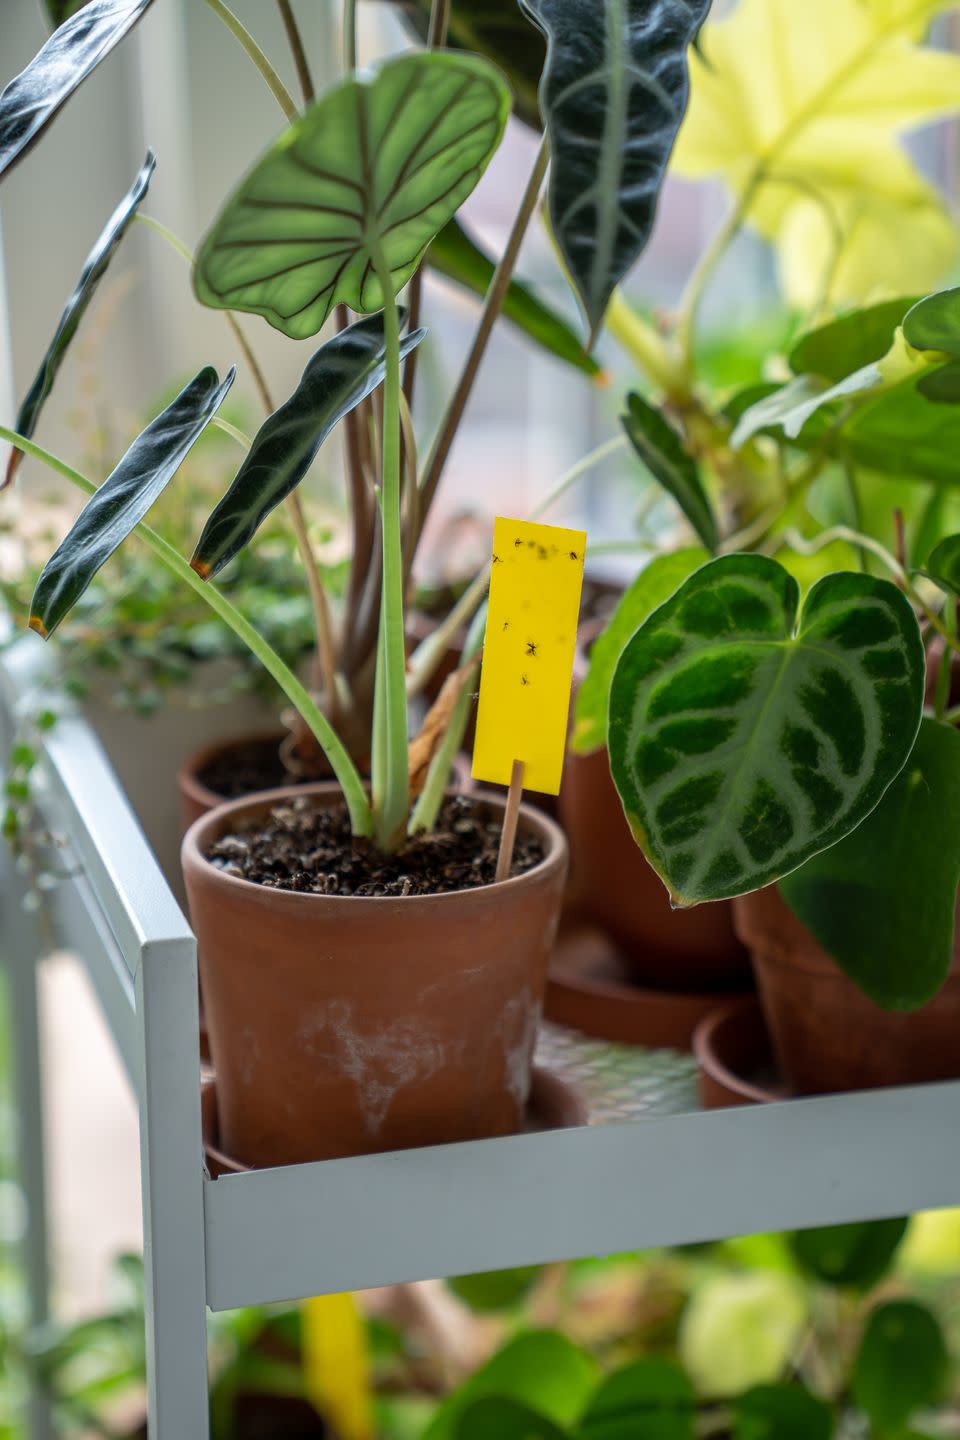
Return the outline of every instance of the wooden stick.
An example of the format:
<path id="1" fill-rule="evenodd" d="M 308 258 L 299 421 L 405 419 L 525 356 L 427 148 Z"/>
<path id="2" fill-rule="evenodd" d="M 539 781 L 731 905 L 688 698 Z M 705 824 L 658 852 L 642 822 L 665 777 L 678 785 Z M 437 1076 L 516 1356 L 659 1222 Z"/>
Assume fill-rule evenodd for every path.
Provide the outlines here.
<path id="1" fill-rule="evenodd" d="M 524 761 L 514 759 L 503 824 L 495 878 L 497 883 L 509 877 L 513 856 L 523 785 Z"/>

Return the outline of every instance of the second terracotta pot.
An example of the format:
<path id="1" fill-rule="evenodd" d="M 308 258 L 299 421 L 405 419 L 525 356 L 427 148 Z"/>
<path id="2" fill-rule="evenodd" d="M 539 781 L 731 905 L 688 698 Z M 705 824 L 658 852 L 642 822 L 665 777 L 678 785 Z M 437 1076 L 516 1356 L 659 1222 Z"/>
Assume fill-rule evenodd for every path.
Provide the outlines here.
<path id="1" fill-rule="evenodd" d="M 521 830 L 540 838 L 545 858 L 523 876 L 461 892 L 399 899 L 330 897 L 273 890 L 221 873 L 204 858 L 215 838 L 265 814 L 272 805 L 306 794 L 319 806 L 339 802 L 338 786 L 322 784 L 271 793 L 219 807 L 193 824 L 184 840 L 183 861 L 217 1077 L 221 1132 L 224 1149 L 248 1165 L 267 1166 L 513 1133 L 521 1124 L 529 1090 L 533 1051 L 566 873 L 566 845 L 561 831 L 548 818 L 524 806 Z M 502 815 L 502 801 L 491 795 L 481 801 L 489 814 Z"/>
<path id="2" fill-rule="evenodd" d="M 737 930 L 751 951 L 760 996 L 778 1067 L 794 1094 L 824 1093 L 941 1080 L 960 1076 L 960 958 L 955 940 L 953 965 L 943 988 L 927 1005 L 911 1013 L 883 1011 L 850 980 L 788 907 L 775 886 L 734 901 Z"/>

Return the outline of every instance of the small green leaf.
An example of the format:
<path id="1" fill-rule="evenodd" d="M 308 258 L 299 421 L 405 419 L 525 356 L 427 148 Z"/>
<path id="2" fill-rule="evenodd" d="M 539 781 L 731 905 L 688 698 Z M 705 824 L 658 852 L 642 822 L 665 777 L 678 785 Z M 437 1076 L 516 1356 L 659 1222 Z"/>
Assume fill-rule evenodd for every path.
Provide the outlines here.
<path id="1" fill-rule="evenodd" d="M 685 450 L 680 436 L 659 411 L 650 405 L 636 392 L 627 396 L 627 412 L 621 418 L 626 433 L 638 457 L 665 491 L 673 498 L 703 544 L 710 552 L 715 551 L 719 539 L 715 518 L 704 490 L 697 463 Z"/>
<path id="2" fill-rule="evenodd" d="M 200 249 L 194 272 L 196 295 L 205 305 L 259 314 L 292 339 L 315 336 L 338 302 L 364 315 L 383 309 L 385 298 L 375 267 L 381 253 L 395 294 L 412 278 L 427 248 L 475 187 L 500 141 L 511 103 L 503 78 L 484 60 L 442 50 L 393 58 L 373 73 L 352 76 L 325 94 L 282 134 L 230 198 Z"/>
<path id="3" fill-rule="evenodd" d="M 903 1218 L 827 1226 L 793 1232 L 787 1237 L 790 1249 L 796 1261 L 807 1274 L 829 1285 L 853 1287 L 864 1290 L 871 1288 L 885 1275 L 906 1232 L 908 1221 Z"/>
<path id="4" fill-rule="evenodd" d="M 319 449 L 339 421 L 383 382 L 386 366 L 383 317 L 375 315 L 347 327 L 324 344 L 310 360 L 294 393 L 260 428 L 236 477 L 206 522 L 190 564 L 205 579 L 215 576 L 250 540 L 271 511 L 302 482 Z M 401 359 L 416 347 L 427 333 L 422 329 L 402 338 Z"/>
<path id="5" fill-rule="evenodd" d="M 461 1417 L 474 1401 L 487 1396 L 517 1401 L 561 1427 L 569 1426 L 582 1411 L 597 1380 L 597 1366 L 592 1357 L 557 1332 L 535 1331 L 521 1334 L 509 1342 L 442 1403 L 421 1440 L 454 1440 Z"/>
<path id="6" fill-rule="evenodd" d="M 591 1400 L 577 1430 L 577 1440 L 693 1440 L 695 1432 L 696 1398 L 690 1381 L 679 1367 L 666 1359 L 648 1358 L 632 1363 L 611 1374 L 601 1385 Z"/>
<path id="7" fill-rule="evenodd" d="M 73 527 L 44 568 L 34 590 L 29 624 L 45 638 L 52 634 L 88 586 L 96 573 L 128 536 L 162 492 L 229 391 L 236 373 L 232 369 L 221 384 L 213 367 L 206 367 L 154 421 L 140 434 L 112 472 L 88 502 Z"/>
<path id="8" fill-rule="evenodd" d="M 924 718 L 911 756 L 875 810 L 860 827 L 782 881 L 780 890 L 791 909 L 855 983 L 879 1006 L 893 1010 L 912 1010 L 927 1002 L 942 986 L 952 961 L 957 889 L 960 878 L 960 732 L 931 718 Z"/>
<path id="9" fill-rule="evenodd" d="M 810 419 L 825 406 L 862 394 L 878 387 L 884 383 L 883 373 L 877 364 L 870 363 L 831 386 L 827 390 L 800 403 L 779 417 L 779 422 L 788 438 L 797 439 Z"/>
<path id="10" fill-rule="evenodd" d="M 464 1410 L 457 1423 L 453 1440 L 567 1440 L 568 1433 L 546 1417 L 516 1400 L 495 1396 L 487 1396 L 474 1401 Z"/>
<path id="11" fill-rule="evenodd" d="M 58 28 L 23 72 L 11 80 L 0 96 L 0 177 L 9 170 L 29 149 L 82 82 L 124 37 L 147 9 L 152 0 L 91 0 Z"/>
<path id="12" fill-rule="evenodd" d="M 514 1305 L 528 1293 L 542 1273 L 542 1266 L 525 1266 L 515 1268 L 453 1277 L 447 1281 L 447 1285 L 460 1299 L 474 1310 L 482 1313 L 504 1309 Z"/>
<path id="13" fill-rule="evenodd" d="M 960 407 L 931 400 L 923 392 L 937 372 L 925 372 L 908 378 L 867 402 L 850 417 L 837 437 L 836 451 L 844 454 L 856 465 L 905 480 L 924 481 L 953 485 L 960 484 L 960 470 L 954 458 L 960 451 Z"/>
<path id="14" fill-rule="evenodd" d="M 922 572 L 945 592 L 960 597 L 960 535 L 952 535 L 941 541 L 932 551 Z"/>
<path id="15" fill-rule="evenodd" d="M 733 1422 L 733 1440 L 831 1440 L 835 1430 L 835 1416 L 830 1406 L 799 1385 L 778 1384 L 757 1386 L 735 1400 Z"/>
<path id="16" fill-rule="evenodd" d="M 540 86 L 540 106 L 550 146 L 549 209 L 551 224 L 593 335 L 600 329 L 612 291 L 645 249 L 653 227 L 658 200 L 672 150 L 687 107 L 689 80 L 686 52 L 706 17 L 711 0 L 602 0 L 587 13 L 581 0 L 521 0 L 522 7 L 548 38 L 547 57 Z"/>
<path id="17" fill-rule="evenodd" d="M 936 1401 L 940 1395 L 948 1373 L 948 1357 L 942 1331 L 935 1317 L 926 1307 L 911 1301 L 894 1301 L 876 1307 L 870 1312 L 855 1363 L 853 1381 L 854 1400 L 878 1430 L 885 1433 L 899 1430 L 915 1411 Z"/>
<path id="18" fill-rule="evenodd" d="M 804 374 L 795 377 L 772 392 L 765 394 L 740 414 L 731 438 L 731 447 L 736 450 L 741 448 L 756 435 L 773 427 L 780 427 L 784 419 L 802 405 L 819 400 L 826 388 L 822 381 L 811 375 Z"/>
<path id="19" fill-rule="evenodd" d="M 743 894 L 778 879 L 846 835 L 870 814 L 911 753 L 921 716 L 925 670 L 919 627 L 910 604 L 894 584 L 865 575 L 834 573 L 814 585 L 798 618 L 799 586 L 780 564 L 762 556 L 731 555 L 703 566 L 641 626 L 620 655 L 611 689 L 608 741 L 612 773 L 634 835 L 679 905 Z"/>
<path id="20" fill-rule="evenodd" d="M 848 313 L 807 333 L 794 346 L 789 356 L 789 362 L 793 373 L 817 375 L 832 384 L 836 384 L 855 371 L 882 359 L 891 347 L 897 327 L 901 325 L 906 314 L 917 302 L 916 297 L 901 297 Z"/>
<path id="21" fill-rule="evenodd" d="M 576 754 L 587 754 L 606 745 L 610 688 L 616 665 L 624 646 L 650 614 L 670 597 L 684 580 L 710 558 L 708 552 L 699 547 L 659 554 L 643 570 L 622 597 L 605 628 L 590 649 L 588 672 L 576 690 L 573 729 L 569 748 Z"/>
<path id="22" fill-rule="evenodd" d="M 563 319 L 543 303 L 525 283 L 514 279 L 508 287 L 502 314 L 547 352 L 594 377 L 602 373 L 599 363 L 585 350 L 574 332 Z M 427 255 L 427 264 L 434 270 L 480 297 L 485 296 L 495 269 L 494 263 L 476 244 L 456 220 L 448 223 L 432 243 Z"/>
<path id="23" fill-rule="evenodd" d="M 20 435 L 29 438 L 34 434 L 41 410 L 52 389 L 59 367 L 100 282 L 148 189 L 156 164 L 154 154 L 148 151 L 146 159 L 130 190 L 113 214 L 86 260 L 76 287 L 67 302 L 54 335 L 35 378 L 18 414 L 15 427 Z M 11 482 L 22 459 L 23 451 L 12 449 L 2 489 Z"/>
<path id="24" fill-rule="evenodd" d="M 953 361 L 920 375 L 917 381 L 917 389 L 924 398 L 938 404 L 957 404 L 960 400 L 960 361 Z"/>
<path id="25" fill-rule="evenodd" d="M 903 330 L 905 338 L 914 349 L 939 352 L 960 358 L 960 288 L 946 290 L 922 299 L 909 310 L 903 321 Z"/>

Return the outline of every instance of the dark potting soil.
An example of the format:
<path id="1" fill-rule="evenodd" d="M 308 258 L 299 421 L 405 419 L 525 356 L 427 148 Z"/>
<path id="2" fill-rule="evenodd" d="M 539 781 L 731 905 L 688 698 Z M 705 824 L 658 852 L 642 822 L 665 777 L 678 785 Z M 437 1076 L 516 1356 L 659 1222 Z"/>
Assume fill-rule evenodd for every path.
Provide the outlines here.
<path id="1" fill-rule="evenodd" d="M 202 785 L 224 799 L 234 799 L 265 790 L 315 781 L 319 777 L 295 774 L 288 770 L 281 757 L 277 740 L 270 737 L 242 742 L 223 748 L 203 767 L 197 771 L 197 778 Z"/>
<path id="2" fill-rule="evenodd" d="M 380 853 L 370 842 L 352 838 L 345 804 L 320 809 L 306 796 L 273 808 L 266 820 L 220 837 L 209 850 L 206 858 L 225 873 L 269 887 L 303 893 L 365 897 L 415 896 L 458 891 L 493 883 L 500 841 L 500 822 L 487 817 L 474 798 L 456 795 L 445 802 L 434 833 L 411 840 L 391 856 Z M 544 846 L 538 837 L 520 834 L 515 845 L 511 875 L 526 873 L 543 859 Z"/>

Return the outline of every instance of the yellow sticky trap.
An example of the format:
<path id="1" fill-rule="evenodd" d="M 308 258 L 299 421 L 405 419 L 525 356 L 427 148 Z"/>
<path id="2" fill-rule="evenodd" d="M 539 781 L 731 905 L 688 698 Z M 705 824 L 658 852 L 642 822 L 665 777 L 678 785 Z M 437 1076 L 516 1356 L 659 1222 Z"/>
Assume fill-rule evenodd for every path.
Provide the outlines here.
<path id="1" fill-rule="evenodd" d="M 495 520 L 491 575 L 472 772 L 476 780 L 509 785 L 514 759 L 524 762 L 523 788 L 550 794 L 559 793 L 563 762 L 582 582 L 586 536 L 582 531 L 499 517 Z"/>
<path id="2" fill-rule="evenodd" d="M 341 1440 L 374 1440 L 375 1432 L 366 1332 L 363 1318 L 352 1295 L 347 1293 L 309 1299 L 303 1302 L 302 1311 L 304 1388 L 309 1401 Z"/>

